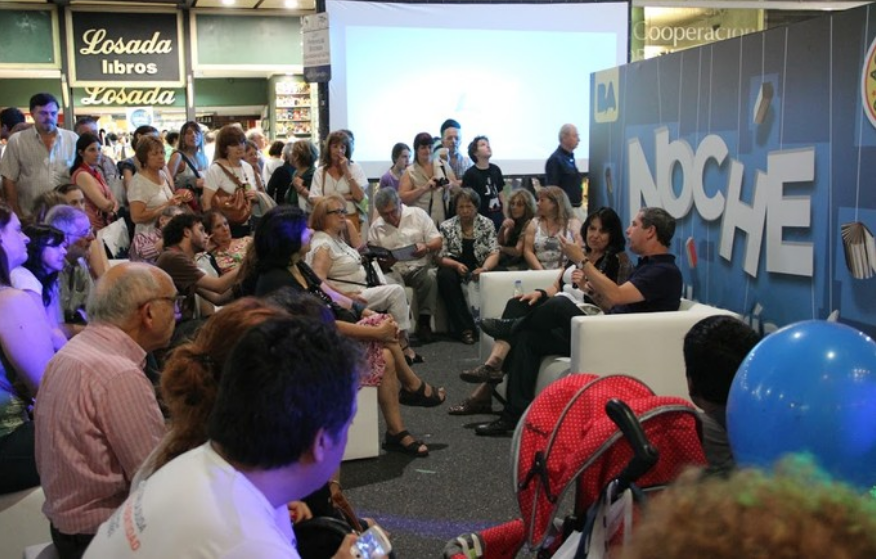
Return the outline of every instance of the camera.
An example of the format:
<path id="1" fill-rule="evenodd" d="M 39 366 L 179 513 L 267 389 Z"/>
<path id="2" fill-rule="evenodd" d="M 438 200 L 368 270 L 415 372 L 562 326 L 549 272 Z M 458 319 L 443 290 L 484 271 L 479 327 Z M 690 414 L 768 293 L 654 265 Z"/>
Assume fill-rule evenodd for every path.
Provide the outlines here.
<path id="1" fill-rule="evenodd" d="M 380 527 L 375 525 L 364 531 L 359 537 L 354 547 L 354 555 L 366 559 L 383 559 L 392 551 L 392 547 L 387 536 Z"/>
<path id="2" fill-rule="evenodd" d="M 436 184 L 436 188 L 442 188 L 448 185 L 450 181 L 445 177 L 443 176 L 441 177 L 435 177 Z"/>

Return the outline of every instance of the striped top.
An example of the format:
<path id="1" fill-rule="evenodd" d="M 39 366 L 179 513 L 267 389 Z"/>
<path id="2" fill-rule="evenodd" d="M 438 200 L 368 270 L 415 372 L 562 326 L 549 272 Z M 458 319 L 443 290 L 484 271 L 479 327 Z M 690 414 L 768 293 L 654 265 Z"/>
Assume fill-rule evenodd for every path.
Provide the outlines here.
<path id="1" fill-rule="evenodd" d="M 66 344 L 49 363 L 42 380 L 35 410 L 36 460 L 46 498 L 43 511 L 57 529 L 66 534 L 94 534 L 98 528 L 127 497 L 131 480 L 143 461 L 160 441 L 166 431 L 153 388 L 143 372 L 146 352 L 118 327 L 102 324 L 92 324 Z"/>

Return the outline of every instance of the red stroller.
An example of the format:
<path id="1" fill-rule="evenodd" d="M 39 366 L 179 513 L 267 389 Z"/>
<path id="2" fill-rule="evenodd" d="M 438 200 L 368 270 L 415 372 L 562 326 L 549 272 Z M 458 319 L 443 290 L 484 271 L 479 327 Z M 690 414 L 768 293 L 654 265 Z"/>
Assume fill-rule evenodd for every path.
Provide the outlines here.
<path id="1" fill-rule="evenodd" d="M 444 559 L 512 559 L 525 544 L 542 557 L 569 557 L 603 557 L 612 533 L 631 521 L 631 496 L 642 496 L 637 487 L 656 488 L 671 482 L 686 466 L 706 464 L 698 433 L 698 418 L 693 405 L 681 398 L 656 396 L 645 384 L 631 377 L 620 375 L 602 377 L 588 374 L 574 374 L 554 382 L 534 400 L 518 424 L 512 444 L 513 474 L 522 518 L 476 533 L 466 534 L 449 541 L 444 551 Z M 565 497 L 574 487 L 574 498 L 568 506 L 572 511 L 563 518 L 558 518 Z"/>

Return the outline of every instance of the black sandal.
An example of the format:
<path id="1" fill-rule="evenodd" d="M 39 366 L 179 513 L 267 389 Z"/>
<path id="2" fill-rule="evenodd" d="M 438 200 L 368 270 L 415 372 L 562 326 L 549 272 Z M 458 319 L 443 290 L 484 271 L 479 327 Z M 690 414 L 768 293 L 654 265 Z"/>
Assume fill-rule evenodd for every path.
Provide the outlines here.
<path id="1" fill-rule="evenodd" d="M 446 399 L 446 394 L 444 397 L 439 393 L 440 389 L 433 387 L 424 381 L 421 381 L 421 384 L 417 390 L 413 392 L 408 391 L 402 388 L 399 394 L 399 403 L 406 406 L 425 407 L 434 407 L 442 405 Z M 426 390 L 427 386 L 432 387 L 432 392 L 430 396 L 426 396 Z"/>
<path id="2" fill-rule="evenodd" d="M 415 352 L 413 357 L 409 356 L 408 354 L 404 353 L 410 346 L 404 348 L 402 348 L 402 351 L 408 366 L 412 366 L 415 364 L 420 364 L 425 362 L 424 358 L 419 354 Z"/>
<path id="3" fill-rule="evenodd" d="M 421 446 L 425 446 L 425 442 L 415 439 L 410 443 L 404 446 L 401 441 L 409 436 L 413 437 L 406 429 L 394 435 L 386 431 L 384 442 L 381 447 L 388 452 L 400 452 L 415 457 L 427 457 L 429 454 L 428 447 L 424 453 L 419 450 Z"/>

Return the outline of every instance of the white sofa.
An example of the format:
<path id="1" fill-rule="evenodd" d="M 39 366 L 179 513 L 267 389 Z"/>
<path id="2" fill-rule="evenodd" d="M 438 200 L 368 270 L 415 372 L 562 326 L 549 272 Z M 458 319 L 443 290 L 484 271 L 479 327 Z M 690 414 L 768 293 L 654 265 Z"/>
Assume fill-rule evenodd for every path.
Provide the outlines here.
<path id="1" fill-rule="evenodd" d="M 45 500 L 45 496 L 41 486 L 25 490 L 0 496 L 0 542 L 2 546 L 0 557 L 19 558 L 23 556 L 25 549 L 38 544 L 44 544 L 51 539 L 49 522 L 41 510 Z"/>
<path id="2" fill-rule="evenodd" d="M 692 326 L 705 317 L 718 314 L 724 314 L 739 317 L 735 313 L 682 298 L 680 310 L 671 312 L 589 316 L 573 318 L 572 325 L 571 370 L 577 373 L 591 373 L 603 375 L 624 374 L 638 378 L 647 384 L 656 394 L 689 398 L 684 368 L 683 349 L 683 339 Z"/>
<path id="3" fill-rule="evenodd" d="M 688 398 L 683 359 L 683 338 L 692 326 L 704 317 L 716 314 L 736 315 L 732 312 L 688 300 L 682 299 L 679 310 L 671 312 L 616 315 L 583 316 L 574 318 L 572 324 L 571 358 L 548 356 L 542 360 L 536 387 L 536 394 L 553 381 L 569 373 L 626 374 L 641 379 L 660 395 L 671 395 Z M 493 272 L 483 274 L 480 281 L 480 314 L 482 318 L 500 318 L 506 302 L 513 295 L 514 281 L 521 280 L 525 292 L 551 286 L 559 272 L 551 271 Z M 483 361 L 488 356 L 494 343 L 492 338 L 481 332 L 480 356 Z M 500 394 L 505 394 L 501 384 L 497 389 Z"/>

